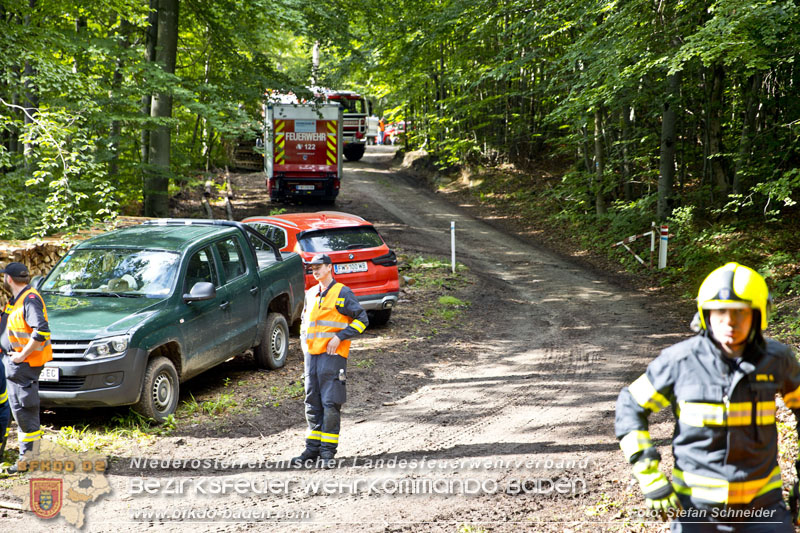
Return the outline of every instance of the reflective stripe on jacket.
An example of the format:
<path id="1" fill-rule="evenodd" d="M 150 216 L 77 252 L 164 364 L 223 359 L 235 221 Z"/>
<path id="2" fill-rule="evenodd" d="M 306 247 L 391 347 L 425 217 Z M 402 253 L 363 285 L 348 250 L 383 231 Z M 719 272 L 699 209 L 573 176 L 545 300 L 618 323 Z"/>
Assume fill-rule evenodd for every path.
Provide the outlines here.
<path id="1" fill-rule="evenodd" d="M 21 352 L 30 340 L 34 330 L 25 320 L 24 315 L 24 305 L 25 299 L 29 294 L 34 294 L 41 299 L 41 297 L 35 289 L 29 288 L 21 293 L 11 308 L 7 322 L 7 332 L 9 341 L 14 352 Z M 38 367 L 53 359 L 52 350 L 49 332 L 39 332 L 39 334 L 46 337 L 41 346 L 36 350 L 32 351 L 24 361 L 32 367 Z M 43 305 L 44 320 L 48 320 L 46 307 Z"/>
<path id="2" fill-rule="evenodd" d="M 757 498 L 761 506 L 781 500 L 781 480 L 777 457 L 778 453 L 775 394 L 781 394 L 787 406 L 800 415 L 800 364 L 789 347 L 771 339 L 749 344 L 739 364 L 725 358 L 715 343 L 704 333 L 665 349 L 648 367 L 646 372 L 621 392 L 617 401 L 615 430 L 625 457 L 632 463 L 644 458 L 661 459 L 648 433 L 648 415 L 670 406 L 676 420 L 672 443 L 675 462 L 672 484 L 677 493 L 688 497 L 699 508 L 711 508 L 728 505 L 747 505 Z"/>
<path id="3" fill-rule="evenodd" d="M 310 313 L 306 339 L 310 354 L 321 354 L 325 352 L 329 340 L 339 332 L 348 327 L 352 319 L 338 311 L 336 305 L 340 298 L 340 293 L 344 285 L 337 282 L 329 289 L 323 298 L 315 298 L 313 307 Z M 345 358 L 349 356 L 350 340 L 342 340 L 335 352 Z"/>

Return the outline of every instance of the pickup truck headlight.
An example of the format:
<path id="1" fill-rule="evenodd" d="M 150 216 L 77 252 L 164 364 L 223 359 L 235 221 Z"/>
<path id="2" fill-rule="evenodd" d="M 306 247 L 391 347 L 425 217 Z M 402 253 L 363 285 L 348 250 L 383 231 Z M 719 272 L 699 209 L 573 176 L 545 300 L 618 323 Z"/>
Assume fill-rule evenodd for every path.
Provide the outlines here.
<path id="1" fill-rule="evenodd" d="M 94 340 L 87 349 L 84 355 L 85 359 L 96 359 L 116 356 L 120 355 L 126 351 L 129 343 L 129 336 L 118 336 Z"/>

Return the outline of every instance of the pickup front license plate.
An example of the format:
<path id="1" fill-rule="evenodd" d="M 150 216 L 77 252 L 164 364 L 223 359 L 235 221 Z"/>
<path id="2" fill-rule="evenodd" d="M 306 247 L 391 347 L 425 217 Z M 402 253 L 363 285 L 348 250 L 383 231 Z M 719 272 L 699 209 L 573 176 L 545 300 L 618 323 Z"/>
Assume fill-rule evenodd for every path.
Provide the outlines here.
<path id="1" fill-rule="evenodd" d="M 313 185 L 296 185 L 296 190 L 302 190 L 311 191 L 315 189 L 315 186 Z"/>
<path id="2" fill-rule="evenodd" d="M 368 269 L 366 262 L 354 262 L 356 263 L 334 264 L 334 272 L 337 274 L 341 274 L 362 272 L 366 272 Z"/>
<path id="3" fill-rule="evenodd" d="M 51 367 L 44 367 L 40 374 L 39 381 L 55 382 L 59 382 L 59 368 Z"/>

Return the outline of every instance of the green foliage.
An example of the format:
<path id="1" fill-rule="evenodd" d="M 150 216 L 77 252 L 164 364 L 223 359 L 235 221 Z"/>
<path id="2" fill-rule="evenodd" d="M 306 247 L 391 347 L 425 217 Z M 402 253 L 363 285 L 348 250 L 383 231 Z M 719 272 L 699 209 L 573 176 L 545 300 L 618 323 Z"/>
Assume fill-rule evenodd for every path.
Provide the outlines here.
<path id="1" fill-rule="evenodd" d="M 794 168 L 781 173 L 776 179 L 756 184 L 753 188 L 753 192 L 759 193 L 768 199 L 764 206 L 764 213 L 778 214 L 774 207 L 770 210 L 769 202 L 774 201 L 778 204 L 775 207 L 779 207 L 781 203 L 785 206 L 794 206 L 798 202 L 791 197 L 798 195 L 796 194 L 800 189 L 800 168 Z"/>
<path id="2" fill-rule="evenodd" d="M 120 0 L 91 4 L 40 0 L 31 5 L 0 1 L 0 47 L 13 52 L 0 56 L 0 167 L 5 192 L 0 199 L 0 238 L 22 238 L 72 230 L 113 217 L 123 208 L 126 214 L 140 214 L 143 172 L 150 167 L 142 159 L 142 134 L 164 125 L 171 129 L 170 168 L 165 172 L 172 180 L 185 181 L 200 167 L 223 166 L 233 143 L 240 137 L 253 137 L 261 131 L 261 97 L 267 89 L 292 89 L 308 84 L 311 42 L 320 36 L 333 43 L 332 35 L 346 35 L 348 23 L 331 13 L 329 3 L 315 4 L 313 8 L 293 0 L 239 2 L 193 2 L 180 4 L 178 57 L 175 76 L 146 59 L 144 34 L 148 26 L 148 3 Z M 158 93 L 171 95 L 174 104 L 171 118 L 151 118 L 141 98 Z"/>
<path id="3" fill-rule="evenodd" d="M 427 310 L 423 315 L 427 317 L 435 316 L 446 321 L 450 321 L 454 319 L 466 309 L 470 304 L 450 295 L 445 295 L 438 298 L 439 307 Z"/>
<path id="4" fill-rule="evenodd" d="M 374 359 L 370 358 L 366 359 L 360 360 L 355 363 L 356 367 L 366 369 L 372 368 L 375 364 L 375 363 Z"/>
<path id="5" fill-rule="evenodd" d="M 227 410 L 238 405 L 234 397 L 233 393 L 219 393 L 215 399 L 205 400 L 200 405 L 200 410 L 205 413 L 213 416 L 221 414 Z"/>
<path id="6" fill-rule="evenodd" d="M 63 111 L 40 111 L 33 116 L 31 124 L 22 127 L 19 140 L 30 147 L 26 158 L 32 161 L 27 167 L 31 177 L 23 182 L 26 188 L 46 191 L 36 230 L 41 235 L 87 226 L 96 220 L 112 218 L 116 214 L 117 202 L 112 194 L 114 189 L 97 158 L 96 139 L 89 136 L 89 131 L 81 126 L 82 117 Z"/>
<path id="7" fill-rule="evenodd" d="M 115 414 L 108 425 L 100 426 L 64 426 L 60 428 L 56 436 L 56 442 L 60 445 L 73 451 L 80 452 L 92 450 L 113 452 L 125 449 L 132 441 L 141 446 L 151 444 L 155 437 L 168 435 L 176 429 L 177 424 L 173 415 L 168 416 L 164 423 L 160 424 L 139 414 L 132 410 L 128 410 L 125 414 Z"/>
<path id="8" fill-rule="evenodd" d="M 145 57 L 148 3 L 119 0 L 93 4 L 39 0 L 33 6 L 3 1 L 0 22 L 0 47 L 17 52 L 0 56 L 0 168 L 6 189 L 0 200 L 0 238 L 16 238 L 71 230 L 118 213 L 140 214 L 143 175 L 152 168 L 142 158 L 142 136 L 165 125 L 171 134 L 169 179 L 183 185 L 198 170 L 223 165 L 237 139 L 255 137 L 261 130 L 261 99 L 267 89 L 302 91 L 311 78 L 311 46 L 319 42 L 322 57 L 315 84 L 366 92 L 389 121 L 408 120 L 408 146 L 429 152 L 439 168 L 512 163 L 520 168 L 557 162 L 572 164 L 561 185 L 546 193 L 566 224 L 580 224 L 592 217 L 619 233 L 639 232 L 652 221 L 656 207 L 669 200 L 669 210 L 691 208 L 694 221 L 737 221 L 756 216 L 775 222 L 794 207 L 800 182 L 800 102 L 794 62 L 800 51 L 800 8 L 790 0 L 719 0 L 711 3 L 630 1 L 620 2 L 517 0 L 396 0 L 388 10 L 385 2 L 365 0 L 347 5 L 331 0 L 303 4 L 297 0 L 181 3 L 177 73 L 169 74 Z M 676 110 L 676 157 L 674 184 L 659 183 L 665 104 Z M 145 102 L 153 93 L 172 96 L 172 117 L 152 118 Z M 668 91 L 668 80 L 678 80 L 678 92 Z M 608 241 L 600 234 L 589 241 Z"/>
<path id="9" fill-rule="evenodd" d="M 798 181 L 800 100 L 792 64 L 800 51 L 800 9 L 790 0 L 722 0 L 711 3 L 653 3 L 642 1 L 600 3 L 583 0 L 551 2 L 441 0 L 431 3 L 400 0 L 388 11 L 375 1 L 361 3 L 348 29 L 351 49 L 322 64 L 332 79 L 348 79 L 359 87 L 372 88 L 381 111 L 411 121 L 410 146 L 428 151 L 439 168 L 512 162 L 519 167 L 537 165 L 551 157 L 572 158 L 575 164 L 557 197 L 567 219 L 574 214 L 598 217 L 618 230 L 640 230 L 654 219 L 659 191 L 669 208 L 697 207 L 697 218 L 748 218 L 758 213 L 776 221 L 796 200 Z M 674 183 L 659 183 L 662 118 L 667 101 L 678 112 Z M 668 75 L 678 80 L 678 92 L 668 92 Z M 720 90 L 719 103 L 711 102 L 712 91 Z"/>
<path id="10" fill-rule="evenodd" d="M 302 397 L 305 391 L 303 378 L 292 382 L 287 385 L 279 386 L 272 386 L 270 389 L 271 396 L 279 400 L 291 398 L 297 398 Z"/>

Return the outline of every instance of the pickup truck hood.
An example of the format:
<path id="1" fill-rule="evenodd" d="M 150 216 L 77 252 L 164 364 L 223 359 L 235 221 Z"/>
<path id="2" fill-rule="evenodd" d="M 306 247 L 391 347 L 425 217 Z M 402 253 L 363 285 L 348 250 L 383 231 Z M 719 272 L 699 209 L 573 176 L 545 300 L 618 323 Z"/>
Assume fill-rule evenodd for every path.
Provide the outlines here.
<path id="1" fill-rule="evenodd" d="M 165 305 L 166 299 L 132 298 L 63 296 L 52 294 L 42 294 L 47 310 L 49 323 L 53 339 L 64 340 L 83 340 L 125 333 L 148 318 Z"/>

